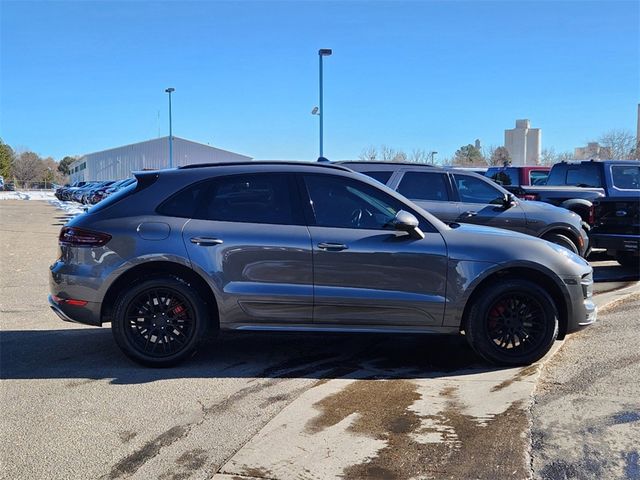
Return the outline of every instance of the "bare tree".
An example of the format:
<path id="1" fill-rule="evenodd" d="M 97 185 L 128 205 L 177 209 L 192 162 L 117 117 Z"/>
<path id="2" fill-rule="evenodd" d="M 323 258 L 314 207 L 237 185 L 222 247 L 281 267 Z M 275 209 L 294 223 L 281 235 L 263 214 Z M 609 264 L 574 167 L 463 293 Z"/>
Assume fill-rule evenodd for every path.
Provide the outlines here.
<path id="1" fill-rule="evenodd" d="M 39 181 L 43 174 L 44 169 L 41 158 L 35 153 L 30 151 L 26 151 L 17 155 L 12 165 L 11 174 L 17 181 L 22 183 L 26 182 Z"/>
<path id="2" fill-rule="evenodd" d="M 575 155 L 573 153 L 569 152 L 562 152 L 558 154 L 557 154 L 555 158 L 555 163 L 563 161 L 570 161 L 575 159 Z"/>
<path id="3" fill-rule="evenodd" d="M 429 163 L 430 157 L 429 153 L 423 149 L 413 149 L 411 155 L 409 156 L 409 160 L 410 162 L 419 163 Z"/>
<path id="4" fill-rule="evenodd" d="M 549 166 L 557 162 L 557 156 L 553 147 L 550 148 L 546 148 L 541 150 L 540 154 L 539 163 L 540 165 Z"/>
<path id="5" fill-rule="evenodd" d="M 612 130 L 602 135 L 597 142 L 602 146 L 600 157 L 603 159 L 630 159 L 637 158 L 637 140 L 630 131 L 622 130 Z"/>
<path id="6" fill-rule="evenodd" d="M 365 161 L 374 161 L 378 160 L 378 153 L 376 147 L 372 145 L 370 145 L 362 150 L 359 156 L 359 159 Z"/>
<path id="7" fill-rule="evenodd" d="M 380 157 L 382 161 L 393 161 L 393 160 L 397 154 L 396 150 L 383 144 L 380 148 Z"/>

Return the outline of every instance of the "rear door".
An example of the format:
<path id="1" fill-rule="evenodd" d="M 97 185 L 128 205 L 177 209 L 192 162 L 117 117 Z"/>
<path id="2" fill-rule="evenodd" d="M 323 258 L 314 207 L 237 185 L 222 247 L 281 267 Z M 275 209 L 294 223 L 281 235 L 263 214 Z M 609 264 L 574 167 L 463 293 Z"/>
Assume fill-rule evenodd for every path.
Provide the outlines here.
<path id="1" fill-rule="evenodd" d="M 417 170 L 405 170 L 399 180 L 395 189 L 399 193 L 413 201 L 430 213 L 444 222 L 454 222 L 460 216 L 460 208 L 458 203 L 453 201 L 451 185 L 447 174 L 443 172 L 428 172 Z"/>
<path id="2" fill-rule="evenodd" d="M 196 208 L 183 230 L 183 239 L 193 266 L 206 276 L 215 286 L 222 318 L 229 324 L 307 323 L 312 322 L 313 288 L 311 244 L 309 231 L 303 219 L 297 187 L 292 176 L 285 173 L 260 173 L 217 177 L 188 188 L 171 201 L 178 207 L 182 204 L 195 204 Z"/>

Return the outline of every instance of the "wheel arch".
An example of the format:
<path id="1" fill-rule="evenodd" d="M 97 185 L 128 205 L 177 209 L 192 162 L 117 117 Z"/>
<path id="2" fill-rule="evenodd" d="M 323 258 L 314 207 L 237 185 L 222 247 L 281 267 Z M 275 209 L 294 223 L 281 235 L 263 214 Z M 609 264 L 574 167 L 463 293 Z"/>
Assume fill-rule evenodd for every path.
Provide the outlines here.
<path id="1" fill-rule="evenodd" d="M 115 302 L 121 292 L 136 281 L 164 275 L 176 276 L 186 282 L 190 287 L 194 288 L 205 303 L 213 327 L 219 327 L 219 312 L 216 298 L 213 291 L 204 278 L 192 269 L 179 263 L 168 261 L 153 261 L 136 265 L 121 273 L 109 286 L 103 298 L 100 317 L 102 323 L 111 322 Z"/>
<path id="2" fill-rule="evenodd" d="M 550 275 L 537 269 L 525 266 L 514 266 L 498 270 L 487 275 L 477 282 L 473 288 L 465 303 L 462 315 L 461 330 L 465 330 L 468 320 L 469 312 L 473 304 L 483 293 L 487 289 L 497 281 L 505 279 L 522 279 L 531 281 L 543 287 L 549 294 L 553 300 L 558 311 L 559 331 L 557 339 L 563 339 L 567 332 L 569 313 L 569 301 L 563 288 Z"/>

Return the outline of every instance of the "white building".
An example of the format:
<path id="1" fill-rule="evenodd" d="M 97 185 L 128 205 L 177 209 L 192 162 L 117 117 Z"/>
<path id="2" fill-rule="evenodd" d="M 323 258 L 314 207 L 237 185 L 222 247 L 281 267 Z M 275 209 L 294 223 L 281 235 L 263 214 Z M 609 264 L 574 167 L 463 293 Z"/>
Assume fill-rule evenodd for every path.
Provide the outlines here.
<path id="1" fill-rule="evenodd" d="M 541 149 L 541 129 L 535 128 L 530 128 L 530 121 L 527 119 L 516 120 L 516 128 L 505 131 L 505 146 L 509 152 L 512 165 L 536 165 L 539 161 Z"/>
<path id="2" fill-rule="evenodd" d="M 84 155 L 70 165 L 70 181 L 116 180 L 131 177 L 133 171 L 163 169 L 169 167 L 169 136 Z M 251 157 L 231 152 L 188 140 L 173 136 L 173 167 L 197 163 L 239 162 L 252 160 Z"/>

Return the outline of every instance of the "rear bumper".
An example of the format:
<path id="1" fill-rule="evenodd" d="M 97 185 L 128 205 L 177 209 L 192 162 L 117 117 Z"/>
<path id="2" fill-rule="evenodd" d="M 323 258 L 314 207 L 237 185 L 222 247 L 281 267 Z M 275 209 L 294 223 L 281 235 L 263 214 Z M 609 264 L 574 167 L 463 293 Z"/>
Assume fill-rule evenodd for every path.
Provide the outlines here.
<path id="1" fill-rule="evenodd" d="M 49 305 L 54 312 L 64 321 L 95 326 L 101 326 L 100 317 L 100 304 L 92 302 L 87 302 L 85 306 L 70 305 L 62 301 L 56 301 L 52 295 L 48 295 L 48 301 Z"/>
<path id="2" fill-rule="evenodd" d="M 600 248 L 617 251 L 624 251 L 638 254 L 640 250 L 640 236 L 627 234 L 616 234 L 594 233 L 590 235 L 591 245 L 594 248 Z"/>

